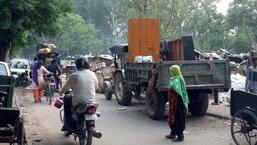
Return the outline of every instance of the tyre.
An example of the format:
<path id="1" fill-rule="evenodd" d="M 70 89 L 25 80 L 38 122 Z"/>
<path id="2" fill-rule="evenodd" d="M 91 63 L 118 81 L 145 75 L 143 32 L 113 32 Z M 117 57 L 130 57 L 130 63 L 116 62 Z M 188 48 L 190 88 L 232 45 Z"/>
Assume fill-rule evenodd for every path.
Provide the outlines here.
<path id="1" fill-rule="evenodd" d="M 54 93 L 56 89 L 56 86 L 54 85 L 49 85 L 49 91 L 48 89 L 49 93 L 49 105 L 51 105 L 52 104 L 52 100 L 54 96 Z"/>
<path id="2" fill-rule="evenodd" d="M 79 145 L 85 145 L 86 141 L 86 136 L 82 135 L 84 136 L 80 136 L 79 139 Z"/>
<path id="3" fill-rule="evenodd" d="M 112 90 L 109 89 L 112 89 L 112 86 L 108 86 L 110 87 L 107 86 L 112 84 L 105 84 L 104 87 L 104 92 L 106 100 L 111 100 L 112 98 Z"/>
<path id="4" fill-rule="evenodd" d="M 103 94 L 104 92 L 104 77 L 102 73 L 96 73 L 96 76 L 98 80 L 98 86 L 99 86 L 97 90 L 96 89 L 97 93 L 99 93 Z"/>
<path id="5" fill-rule="evenodd" d="M 157 89 L 148 88 L 146 92 L 146 107 L 149 117 L 155 120 L 159 120 L 163 118 L 165 113 L 165 109 L 166 99 L 168 97 L 163 94 L 165 93 L 161 93 L 156 90 Z"/>
<path id="6" fill-rule="evenodd" d="M 132 97 L 131 87 L 128 83 L 127 84 L 124 80 L 122 75 L 120 74 L 116 74 L 115 79 L 115 93 L 116 99 L 118 103 L 118 104 L 126 106 L 130 105 Z"/>
<path id="7" fill-rule="evenodd" d="M 22 122 L 22 118 L 20 121 L 21 121 L 19 127 L 18 136 L 19 140 L 18 145 L 26 145 L 27 143 L 26 135 L 24 126 Z"/>
<path id="8" fill-rule="evenodd" d="M 256 145 L 256 141 L 257 129 L 256 124 L 257 126 L 257 118 L 253 112 L 247 109 L 240 109 L 233 117 L 231 123 L 231 134 L 233 139 L 236 144 L 237 145 Z"/>
<path id="9" fill-rule="evenodd" d="M 50 94 L 49 101 L 49 105 L 53 104 L 52 103 L 52 96 Z"/>
<path id="10" fill-rule="evenodd" d="M 209 103 L 209 101 L 208 94 L 204 93 L 198 93 L 194 94 L 191 94 L 193 95 L 189 97 L 191 98 L 195 98 L 191 100 L 190 101 L 189 106 L 189 110 L 193 116 L 202 116 L 206 114 L 208 109 Z M 196 96 L 193 96 L 194 95 Z"/>
<path id="11" fill-rule="evenodd" d="M 24 131 L 19 141 L 18 145 L 26 145 L 26 140 L 25 133 Z"/>
<path id="12" fill-rule="evenodd" d="M 93 137 L 93 132 L 88 130 L 87 133 L 87 140 L 86 145 L 92 145 Z"/>

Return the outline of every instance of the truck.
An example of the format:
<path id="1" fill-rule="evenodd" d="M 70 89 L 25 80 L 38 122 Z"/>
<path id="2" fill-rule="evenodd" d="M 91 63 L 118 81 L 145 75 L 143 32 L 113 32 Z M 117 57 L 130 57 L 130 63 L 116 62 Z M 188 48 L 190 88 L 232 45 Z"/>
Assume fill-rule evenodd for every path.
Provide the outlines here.
<path id="1" fill-rule="evenodd" d="M 169 71 L 170 66 L 175 65 L 180 66 L 183 75 L 186 82 L 187 91 L 190 99 L 189 110 L 193 116 L 201 116 L 207 113 L 209 102 L 209 94 L 218 94 L 219 91 L 227 91 L 231 88 L 229 60 L 196 60 L 194 56 L 194 48 L 192 36 L 187 36 L 177 40 L 166 42 L 164 46 L 160 41 L 159 28 L 159 19 L 134 19 L 129 21 L 129 45 L 115 45 L 109 49 L 114 57 L 114 65 L 115 69 L 113 73 L 113 78 L 114 82 L 113 85 L 114 91 L 118 104 L 127 106 L 130 105 L 132 98 L 135 98 L 136 100 L 145 102 L 147 112 L 150 118 L 157 120 L 162 119 L 165 113 L 165 107 L 168 100 L 167 93 L 169 89 L 170 76 Z M 135 61 L 136 57 L 141 55 L 144 56 L 152 56 L 153 60 L 145 62 L 139 62 Z M 135 29 L 142 32 L 136 32 Z"/>

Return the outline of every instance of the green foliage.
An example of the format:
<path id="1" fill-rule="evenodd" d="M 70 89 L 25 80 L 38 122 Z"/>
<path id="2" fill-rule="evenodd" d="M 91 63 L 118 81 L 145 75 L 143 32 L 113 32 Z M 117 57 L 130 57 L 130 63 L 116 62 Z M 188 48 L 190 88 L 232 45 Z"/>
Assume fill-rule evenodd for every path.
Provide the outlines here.
<path id="1" fill-rule="evenodd" d="M 92 24 L 86 24 L 82 17 L 80 15 L 72 13 L 67 13 L 67 14 L 61 17 L 60 18 L 57 22 L 58 28 L 59 26 L 59 31 L 55 37 L 44 37 L 39 41 L 44 42 L 48 42 L 56 44 L 58 48 L 57 48 L 60 53 L 65 56 L 72 55 L 80 55 L 92 53 L 95 54 L 101 53 L 102 43 L 97 37 L 97 31 L 94 25 Z"/>
<path id="2" fill-rule="evenodd" d="M 96 25 L 96 28 L 100 30 L 98 34 L 101 37 L 109 36 L 113 33 L 112 32 L 109 22 L 110 12 L 109 14 L 108 6 L 104 0 L 74 0 L 73 3 L 74 8 L 74 12 L 78 13 L 79 14 L 83 17 L 86 22 L 91 23 Z"/>
<path id="3" fill-rule="evenodd" d="M 35 43 L 35 37 L 42 36 L 41 42 L 44 41 L 56 43 L 63 55 L 94 53 L 105 53 L 113 43 L 120 42 L 127 42 L 127 34 L 128 30 L 127 23 L 130 18 L 157 18 L 161 19 L 161 39 L 164 40 L 166 39 L 171 40 L 187 35 L 193 35 L 196 49 L 200 49 L 206 51 L 212 51 L 220 48 L 233 49 L 238 52 L 249 51 L 257 42 L 257 0 L 234 0 L 229 9 L 227 15 L 219 14 L 216 9 L 216 4 L 219 0 L 122 0 L 66 0 L 73 4 L 73 12 L 78 14 L 69 13 L 59 19 L 63 12 L 70 9 L 65 0 L 24 0 L 21 2 L 17 0 L 0 0 L 0 42 L 4 42 L 8 40 L 8 36 L 12 38 L 11 42 L 13 52 L 18 52 L 19 48 L 26 43 Z M 58 37 L 53 37 L 56 33 Z"/>
<path id="4" fill-rule="evenodd" d="M 61 16 L 64 12 L 69 10 L 69 3 L 64 0 L 5 0 L 0 0 L 0 41 L 1 53 L 0 60 L 4 60 L 9 50 L 11 50 L 11 54 L 19 49 L 25 45 L 28 38 L 33 37 L 45 35 L 49 35 L 54 36 L 58 27 L 54 24 L 60 15 Z"/>
<path id="5" fill-rule="evenodd" d="M 243 51 L 248 51 L 254 47 L 251 47 L 257 43 L 257 1 L 255 0 L 234 0 L 233 4 L 231 5 L 229 11 L 228 9 L 228 14 L 226 18 L 228 25 L 228 29 L 231 30 L 235 30 L 235 36 L 231 38 L 230 42 L 229 47 L 235 48 L 236 50 Z"/>
<path id="6" fill-rule="evenodd" d="M 127 19 L 138 17 L 155 18 L 161 18 L 161 40 L 167 39 L 169 40 L 188 35 L 193 35 L 195 42 L 196 49 L 201 49 L 205 51 L 212 51 L 220 48 L 233 49 L 239 52 L 244 51 L 249 51 L 253 45 L 257 42 L 257 0 L 234 0 L 234 3 L 231 5 L 227 15 L 219 14 L 216 9 L 217 9 L 216 4 L 220 0 L 199 0 L 195 1 L 189 0 L 136 0 L 124 1 L 122 0 L 118 2 L 113 0 L 109 0 L 110 9 L 109 10 L 112 16 L 113 24 L 115 27 L 114 32 L 116 32 L 113 37 L 126 38 L 127 34 Z M 236 32 L 234 36 L 230 35 L 230 30 L 235 30 Z"/>

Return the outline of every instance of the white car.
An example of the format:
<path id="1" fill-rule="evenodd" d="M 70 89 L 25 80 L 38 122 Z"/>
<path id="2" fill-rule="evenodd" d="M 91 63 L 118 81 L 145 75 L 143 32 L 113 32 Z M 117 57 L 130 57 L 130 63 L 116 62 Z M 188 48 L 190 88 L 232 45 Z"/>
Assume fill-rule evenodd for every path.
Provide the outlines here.
<path id="1" fill-rule="evenodd" d="M 30 71 L 30 61 L 26 59 L 12 59 L 10 62 L 10 69 L 12 74 L 14 78 L 17 78 L 18 76 L 18 74 L 25 73 L 27 72 L 28 74 Z"/>

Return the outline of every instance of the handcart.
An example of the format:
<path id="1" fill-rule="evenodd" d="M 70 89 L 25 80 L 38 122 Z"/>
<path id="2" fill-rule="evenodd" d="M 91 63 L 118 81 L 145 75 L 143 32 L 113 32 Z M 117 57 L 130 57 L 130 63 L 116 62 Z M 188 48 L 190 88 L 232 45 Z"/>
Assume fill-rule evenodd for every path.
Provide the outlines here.
<path id="1" fill-rule="evenodd" d="M 243 91 L 238 90 L 238 91 L 231 90 L 231 107 L 230 112 L 232 117 L 231 126 L 231 134 L 233 139 L 236 144 L 237 145 L 257 145 L 257 95 Z"/>
<path id="2" fill-rule="evenodd" d="M 21 113 L 20 109 L 8 108 L 0 108 L 0 143 L 8 143 L 11 145 L 16 145 L 14 144 L 23 145 L 27 144 L 24 126 L 24 121 L 22 115 L 21 117 Z"/>

